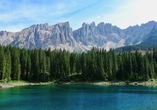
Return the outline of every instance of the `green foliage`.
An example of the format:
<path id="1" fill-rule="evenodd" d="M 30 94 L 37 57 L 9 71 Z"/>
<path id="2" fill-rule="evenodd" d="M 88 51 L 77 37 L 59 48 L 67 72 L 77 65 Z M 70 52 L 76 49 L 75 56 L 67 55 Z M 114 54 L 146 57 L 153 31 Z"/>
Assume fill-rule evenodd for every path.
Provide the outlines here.
<path id="1" fill-rule="evenodd" d="M 153 51 L 154 47 L 155 48 L 157 49 L 157 42 L 156 44 L 154 43 L 155 44 L 149 43 L 151 44 L 147 43 L 149 44 L 143 43 L 136 45 L 126 46 L 118 48 L 115 49 L 116 54 L 117 53 L 128 52 L 130 51 L 135 52 L 136 50 L 141 51 Z"/>
<path id="2" fill-rule="evenodd" d="M 6 67 L 5 63 L 5 59 L 4 50 L 1 46 L 0 48 L 0 79 L 3 80 L 5 76 L 5 65 Z"/>
<path id="3" fill-rule="evenodd" d="M 5 72 L 4 79 L 6 79 L 6 81 L 10 81 L 11 79 L 10 74 L 11 76 L 11 55 L 9 49 L 10 48 L 6 48 L 5 53 L 5 58 L 6 62 L 5 60 L 6 63 L 5 68 Z"/>
<path id="4" fill-rule="evenodd" d="M 29 50 L 12 47 L 6 47 L 0 46 L 0 79 L 8 81 L 14 80 L 37 81 L 35 82 L 44 81 L 50 81 L 54 80 L 67 81 L 117 81 L 115 80 L 124 81 L 133 81 L 146 80 L 155 79 L 157 75 L 157 50 L 153 48 L 152 52 L 148 52 L 142 53 L 137 51 L 131 52 L 116 52 L 112 49 L 107 52 L 106 50 L 102 49 L 94 48 L 86 53 L 85 52 L 78 54 L 74 52 L 70 53 L 64 50 L 55 50 L 51 51 L 50 49 L 46 50 L 38 49 Z"/>
<path id="5" fill-rule="evenodd" d="M 11 51 L 12 64 L 10 65 L 12 65 L 11 72 L 11 78 L 14 80 L 20 80 L 20 75 L 21 71 L 20 70 L 21 66 L 20 61 L 20 56 L 19 51 L 20 53 L 19 49 L 15 48 L 12 48 Z"/>

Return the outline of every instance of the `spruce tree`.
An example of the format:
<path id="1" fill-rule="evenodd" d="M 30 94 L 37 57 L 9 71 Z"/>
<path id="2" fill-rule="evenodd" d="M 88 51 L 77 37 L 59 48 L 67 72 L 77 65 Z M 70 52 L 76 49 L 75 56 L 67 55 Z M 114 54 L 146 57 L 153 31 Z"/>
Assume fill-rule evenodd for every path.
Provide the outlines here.
<path id="1" fill-rule="evenodd" d="M 24 80 L 26 79 L 26 73 L 27 59 L 27 51 L 25 49 L 21 49 L 20 52 L 20 57 L 21 71 L 21 79 Z"/>
<path id="2" fill-rule="evenodd" d="M 100 53 L 97 57 L 97 69 L 98 79 L 101 80 L 106 80 L 106 76 L 105 75 L 103 62 L 102 55 Z"/>
<path id="3" fill-rule="evenodd" d="M 5 57 L 6 61 L 6 65 L 4 66 L 6 66 L 5 71 L 5 79 L 8 81 L 12 80 L 11 79 L 11 75 L 10 77 L 11 73 L 11 56 L 9 48 L 6 48 Z"/>
<path id="4" fill-rule="evenodd" d="M 20 80 L 20 64 L 19 51 L 17 48 L 12 48 L 11 54 L 12 58 L 11 56 L 12 60 L 11 62 L 12 62 L 11 76 L 12 79 L 15 80 Z"/>
<path id="5" fill-rule="evenodd" d="M 76 52 L 75 54 L 74 52 L 70 54 L 70 72 L 71 74 L 76 72 L 76 59 L 77 61 L 76 56 Z"/>
<path id="6" fill-rule="evenodd" d="M 82 73 L 82 77 L 84 81 L 85 80 L 87 75 L 86 68 L 87 70 L 87 60 L 86 62 L 87 58 L 86 60 L 86 54 L 83 52 L 81 56 L 81 64 L 82 68 L 81 66 Z"/>
<path id="7" fill-rule="evenodd" d="M 39 65 L 39 50 L 35 49 L 33 50 L 31 51 L 33 51 L 31 55 L 31 66 L 32 76 L 32 80 L 37 81 L 39 81 L 40 68 Z"/>
<path id="8" fill-rule="evenodd" d="M 0 80 L 2 80 L 6 77 L 5 74 L 5 68 L 6 64 L 5 63 L 5 59 L 4 50 L 2 46 L 0 46 Z"/>
<path id="9" fill-rule="evenodd" d="M 29 49 L 28 52 L 27 58 L 26 71 L 26 78 L 24 78 L 28 81 L 30 81 L 32 79 L 31 70 L 31 55 Z"/>

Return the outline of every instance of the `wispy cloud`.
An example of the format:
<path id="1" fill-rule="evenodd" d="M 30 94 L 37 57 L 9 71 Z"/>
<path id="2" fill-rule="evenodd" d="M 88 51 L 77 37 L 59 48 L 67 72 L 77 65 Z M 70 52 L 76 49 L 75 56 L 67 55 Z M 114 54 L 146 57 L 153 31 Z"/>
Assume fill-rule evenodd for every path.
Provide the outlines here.
<path id="1" fill-rule="evenodd" d="M 157 11 L 156 0 L 138 0 L 135 4 L 135 6 L 133 10 L 133 11 L 135 14 L 137 22 L 145 22 L 151 20 L 157 20 L 157 16 L 156 11 Z"/>
<path id="2" fill-rule="evenodd" d="M 17 0 L 13 1 L 11 0 L 5 1 L 7 0 L 4 0 L 0 1 L 0 10 L 4 10 L 0 12 L 0 24 L 4 25 L 2 29 L 0 26 L 0 30 L 7 29 L 8 25 L 11 27 L 15 26 L 16 28 L 19 27 L 15 25 L 23 25 L 28 26 L 37 23 L 52 23 L 62 22 L 58 20 L 68 20 L 68 21 L 72 20 L 76 20 L 75 17 L 76 16 L 81 18 L 81 16 L 80 16 L 83 11 L 84 10 L 91 6 L 96 0 L 91 0 L 90 3 L 85 1 L 83 3 L 82 0 L 74 0 L 76 1 L 71 0 L 67 2 L 68 1 L 63 0 L 53 1 L 55 0 L 49 1 L 51 0 Z M 72 17 L 75 13 L 74 19 L 72 19 Z M 85 13 L 84 15 L 86 15 Z M 18 30 L 17 28 L 16 30 Z"/>
<path id="3" fill-rule="evenodd" d="M 41 23 L 45 21 L 49 22 L 50 18 L 50 17 L 54 17 L 58 15 L 57 14 L 61 13 L 62 15 L 61 11 L 64 7 L 64 4 L 61 5 L 59 4 L 53 6 L 53 4 L 54 3 L 52 3 L 43 5 L 44 4 L 35 5 L 32 3 L 27 3 L 24 1 L 18 3 L 20 4 L 15 6 L 19 8 L 12 8 L 16 5 L 12 6 L 9 2 L 0 1 L 0 6 L 2 5 L 3 7 L 0 7 L 1 12 L 0 13 L 0 24 L 3 25 L 3 29 L 5 28 L 5 24 L 7 28 L 8 26 L 6 25 L 10 25 L 10 27 L 13 27 L 13 24 L 16 28 L 17 27 L 16 25 L 29 25 L 33 23 Z M 56 15 L 51 13 L 53 13 L 53 12 L 57 13 Z M 7 7 L 5 8 L 4 7 L 5 5 Z M 5 10 L 3 9 L 7 9 L 7 10 Z M 12 2 L 14 2 L 13 0 Z M 10 8 L 8 9 L 6 8 Z M 16 21 L 16 24 L 15 23 Z"/>
<path id="4" fill-rule="evenodd" d="M 104 14 L 101 20 L 107 22 L 112 23 L 114 25 L 120 26 L 121 28 L 125 28 L 129 26 L 130 25 L 132 25 L 132 22 L 135 26 L 134 22 L 135 24 L 135 22 L 131 20 L 134 19 L 135 16 L 132 10 L 133 6 L 134 8 L 134 3 L 133 1 L 135 0 L 129 1 L 131 0 L 126 1 L 128 0 L 124 1 L 123 3 L 119 4 L 116 6 L 115 5 L 115 9 L 110 13 Z"/>
<path id="5" fill-rule="evenodd" d="M 8 30 L 10 31 L 21 30 L 22 27 L 27 27 L 34 24 L 39 24 L 44 23 L 55 24 L 59 22 L 69 21 L 71 25 L 74 29 L 76 29 L 81 26 L 83 22 L 85 22 L 89 23 L 93 21 L 97 23 L 102 22 L 108 23 L 108 22 L 121 27 L 121 28 L 125 28 L 130 25 L 140 24 L 140 23 L 149 21 L 150 20 L 157 20 L 157 15 L 155 14 L 157 9 L 156 4 L 156 0 L 102 0 L 68 0 L 68 2 L 65 0 L 0 0 L 0 30 Z"/>
<path id="6" fill-rule="evenodd" d="M 155 14 L 157 9 L 156 4 L 156 0 L 128 0 L 127 2 L 127 0 L 122 3 L 124 4 L 120 4 L 116 7 L 114 8 L 116 9 L 111 12 L 113 13 L 104 14 L 103 19 L 100 20 L 104 21 L 109 22 L 122 28 L 126 28 L 131 25 L 133 26 L 133 25 L 145 23 L 151 20 L 156 20 L 157 22 L 157 15 Z"/>

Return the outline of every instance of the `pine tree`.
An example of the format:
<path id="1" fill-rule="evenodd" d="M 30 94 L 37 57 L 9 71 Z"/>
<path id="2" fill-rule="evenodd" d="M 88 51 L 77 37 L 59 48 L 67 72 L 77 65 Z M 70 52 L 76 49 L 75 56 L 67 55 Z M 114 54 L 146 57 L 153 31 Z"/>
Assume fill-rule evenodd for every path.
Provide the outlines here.
<path id="1" fill-rule="evenodd" d="M 25 49 L 21 49 L 20 52 L 20 57 L 21 71 L 21 79 L 25 80 L 26 78 L 26 74 L 27 60 L 27 51 Z"/>
<path id="2" fill-rule="evenodd" d="M 97 57 L 97 69 L 98 79 L 101 80 L 106 80 L 106 76 L 105 75 L 103 62 L 102 55 L 100 53 Z"/>
<path id="3" fill-rule="evenodd" d="M 113 80 L 116 80 L 116 75 L 118 71 L 117 58 L 117 57 L 114 52 L 112 53 L 113 65 L 112 69 L 113 73 Z"/>
<path id="4" fill-rule="evenodd" d="M 31 70 L 31 54 L 29 53 L 32 53 L 28 50 L 27 60 L 26 69 L 26 78 L 24 78 L 28 81 L 30 81 L 32 79 Z"/>
<path id="5" fill-rule="evenodd" d="M 87 63 L 86 59 L 87 61 L 86 56 L 87 55 L 83 52 L 81 56 L 81 64 L 82 68 L 81 66 L 82 74 L 83 81 L 84 80 L 86 80 L 87 72 L 86 73 L 87 66 L 86 68 Z"/>
<path id="6" fill-rule="evenodd" d="M 106 78 L 107 76 L 107 61 L 108 57 L 107 59 L 107 54 L 106 50 L 102 50 L 102 55 L 103 59 L 102 57 L 103 61 L 103 65 L 104 67 L 103 66 L 105 74 Z"/>
<path id="7" fill-rule="evenodd" d="M 142 77 L 145 77 L 142 79 L 147 80 L 151 79 L 150 78 L 149 75 L 150 69 L 149 71 L 150 67 L 149 61 L 147 57 L 148 56 L 144 56 L 144 66 L 145 70 L 143 75 L 142 73 Z"/>
<path id="8" fill-rule="evenodd" d="M 5 62 L 6 64 L 5 59 L 4 51 L 3 47 L 0 46 L 0 80 L 4 79 L 6 77 L 5 74 L 5 67 L 6 65 Z"/>
<path id="9" fill-rule="evenodd" d="M 113 72 L 112 70 L 113 64 L 112 54 L 112 50 L 110 50 L 107 55 L 107 72 L 108 80 L 112 80 Z"/>
<path id="10" fill-rule="evenodd" d="M 128 80 L 133 79 L 133 73 L 132 60 L 132 55 L 130 51 L 128 54 L 128 77 L 127 75 Z"/>
<path id="11" fill-rule="evenodd" d="M 81 56 L 82 55 L 78 54 L 76 56 L 76 73 L 79 73 L 77 74 L 81 73 Z"/>
<path id="12" fill-rule="evenodd" d="M 8 81 L 12 80 L 11 79 L 11 75 L 10 77 L 11 73 L 11 56 L 9 48 L 6 48 L 5 57 L 6 61 L 6 65 L 4 66 L 6 66 L 5 71 L 5 79 Z"/>
<path id="13" fill-rule="evenodd" d="M 50 80 L 50 57 L 48 55 L 46 58 L 46 73 L 45 71 L 46 76 L 46 80 Z"/>
<path id="14" fill-rule="evenodd" d="M 39 65 L 39 50 L 35 49 L 33 50 L 31 51 L 33 51 L 31 57 L 31 62 L 32 60 L 31 65 L 31 67 L 32 71 L 31 69 L 32 73 L 32 80 L 35 81 L 39 81 L 40 68 Z"/>
<path id="15" fill-rule="evenodd" d="M 39 52 L 39 80 L 44 81 L 46 80 L 46 56 L 43 50 L 40 49 Z"/>
<path id="16" fill-rule="evenodd" d="M 116 78 L 120 80 L 124 80 L 125 79 L 124 76 L 124 63 L 122 54 L 120 54 L 116 57 L 118 57 L 118 62 L 117 60 L 118 64 L 118 71 L 116 75 Z"/>
<path id="17" fill-rule="evenodd" d="M 12 60 L 11 62 L 12 62 L 11 78 L 14 80 L 20 80 L 20 63 L 19 54 L 19 50 L 16 48 L 12 48 L 11 54 L 12 58 L 11 56 Z"/>
<path id="18" fill-rule="evenodd" d="M 76 53 L 72 52 L 74 53 L 71 53 L 70 58 L 70 72 L 71 74 L 76 72 L 76 59 L 77 61 L 76 57 Z"/>

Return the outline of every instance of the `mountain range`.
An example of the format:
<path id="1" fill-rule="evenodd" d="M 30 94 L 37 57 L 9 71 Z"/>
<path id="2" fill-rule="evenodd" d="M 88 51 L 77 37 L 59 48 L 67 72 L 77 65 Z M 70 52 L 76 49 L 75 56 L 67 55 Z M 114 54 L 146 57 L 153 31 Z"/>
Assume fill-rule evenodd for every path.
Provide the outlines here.
<path id="1" fill-rule="evenodd" d="M 107 50 L 111 48 L 115 48 L 125 46 L 138 44 L 142 43 L 143 44 L 148 44 L 153 43 L 157 44 L 157 22 L 153 21 L 150 21 L 146 23 L 139 26 L 140 25 L 131 26 L 125 29 L 120 29 L 120 28 L 109 23 L 106 23 L 102 22 L 98 24 L 97 25 L 93 22 L 89 24 L 87 23 L 83 23 L 81 28 L 74 30 L 70 27 L 69 22 L 67 22 L 59 23 L 54 25 L 44 24 L 39 24 L 33 25 L 20 31 L 21 32 L 14 32 L 0 31 L 0 44 L 4 46 L 10 45 L 12 46 L 29 49 L 38 48 L 46 49 L 50 48 L 51 50 L 58 49 L 64 49 L 70 51 L 70 52 L 75 51 L 80 52 L 89 50 L 93 47 L 103 48 Z"/>

